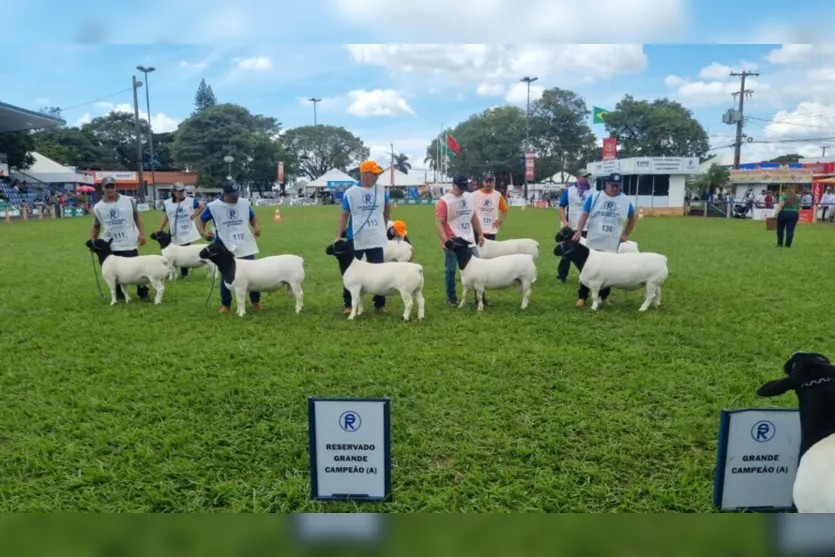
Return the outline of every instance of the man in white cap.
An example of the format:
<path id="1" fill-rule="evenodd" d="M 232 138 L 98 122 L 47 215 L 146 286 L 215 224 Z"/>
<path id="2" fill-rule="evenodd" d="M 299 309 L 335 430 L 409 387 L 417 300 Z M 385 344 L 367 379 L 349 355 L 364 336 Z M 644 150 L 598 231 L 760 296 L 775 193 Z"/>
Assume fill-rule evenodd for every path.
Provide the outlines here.
<path id="1" fill-rule="evenodd" d="M 605 180 L 603 191 L 594 193 L 586 198 L 573 239 L 578 242 L 583 234 L 583 230 L 588 223 L 586 238 L 587 247 L 594 250 L 616 253 L 621 242 L 627 241 L 637 221 L 634 207 L 628 197 L 620 191 L 623 181 L 621 174 L 612 172 Z M 584 306 L 589 294 L 589 288 L 581 284 L 578 293 L 577 307 Z M 611 292 L 611 288 L 606 288 L 600 291 L 601 300 L 605 301 Z"/>
<path id="2" fill-rule="evenodd" d="M 589 183 L 590 172 L 585 169 L 581 169 L 576 176 L 577 179 L 575 184 L 563 189 L 559 202 L 558 207 L 562 227 L 570 227 L 576 230 L 587 197 L 591 196 L 594 192 Z M 570 267 L 571 262 L 567 257 L 563 256 L 560 260 L 558 266 L 557 280 L 562 283 L 566 282 Z M 582 232 L 582 236 L 585 237 L 587 233 L 587 225 Z"/>
<path id="3" fill-rule="evenodd" d="M 158 231 L 164 231 L 165 227 L 170 224 L 171 241 L 174 245 L 187 246 L 201 237 L 194 220 L 194 216 L 200 214 L 205 207 L 195 198 L 186 198 L 184 184 L 177 183 L 173 185 L 171 198 L 163 200 L 163 217 Z M 180 269 L 182 277 L 187 277 L 189 269 L 184 267 Z"/>
<path id="4" fill-rule="evenodd" d="M 143 225 L 135 198 L 118 193 L 116 181 L 112 176 L 106 176 L 101 183 L 104 193 L 103 198 L 93 206 L 94 221 L 91 232 L 91 239 L 96 240 L 103 228 L 102 239 L 112 241 L 111 246 L 112 254 L 123 257 L 139 257 L 138 247 L 146 243 Z M 137 295 L 140 299 L 149 300 L 147 286 L 137 285 Z M 120 287 L 116 288 L 116 299 L 125 299 Z"/>

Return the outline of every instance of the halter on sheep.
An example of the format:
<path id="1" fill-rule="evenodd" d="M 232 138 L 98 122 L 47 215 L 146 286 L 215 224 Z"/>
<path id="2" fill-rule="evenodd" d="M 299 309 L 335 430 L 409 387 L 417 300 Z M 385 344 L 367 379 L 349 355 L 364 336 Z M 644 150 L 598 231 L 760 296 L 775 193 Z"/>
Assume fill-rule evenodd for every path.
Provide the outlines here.
<path id="1" fill-rule="evenodd" d="M 781 395 L 793 389 L 797 395 L 801 427 L 801 441 L 798 467 L 793 489 L 794 503 L 800 513 L 835 513 L 835 368 L 825 356 L 816 353 L 796 352 L 783 364 L 786 377 L 765 383 L 757 391 L 758 396 L 769 397 Z"/>

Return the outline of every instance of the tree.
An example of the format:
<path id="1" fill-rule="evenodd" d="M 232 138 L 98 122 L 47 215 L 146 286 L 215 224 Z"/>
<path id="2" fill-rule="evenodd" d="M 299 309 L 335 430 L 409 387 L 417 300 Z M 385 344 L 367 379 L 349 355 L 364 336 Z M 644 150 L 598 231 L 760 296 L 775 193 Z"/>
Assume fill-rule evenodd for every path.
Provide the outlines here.
<path id="1" fill-rule="evenodd" d="M 407 154 L 403 153 L 399 153 L 394 156 L 394 165 L 396 169 L 403 173 L 407 174 L 411 168 L 411 163 L 409 162 L 409 158 Z"/>
<path id="2" fill-rule="evenodd" d="M 297 161 L 299 172 L 312 179 L 317 178 L 334 168 L 345 171 L 359 165 L 362 161 L 370 156 L 370 150 L 363 144 L 362 140 L 355 136 L 345 128 L 325 125 L 306 126 L 290 129 L 281 137 L 281 141 L 288 153 Z"/>
<path id="3" fill-rule="evenodd" d="M 108 170 L 135 170 L 138 166 L 135 119 L 134 115 L 126 112 L 111 112 L 105 116 L 95 118 L 89 123 L 83 125 L 81 131 L 88 135 L 96 146 L 101 147 L 104 158 L 102 166 L 113 166 Z M 143 154 L 145 150 L 145 140 L 148 136 L 149 126 L 147 120 L 139 120 Z M 148 155 L 143 155 L 144 160 Z"/>
<path id="4" fill-rule="evenodd" d="M 11 169 L 24 170 L 30 167 L 35 161 L 30 153 L 35 150 L 35 143 L 32 134 L 27 131 L 14 131 L 10 132 L 0 133 L 0 153 L 5 153 L 7 157 L 7 164 Z"/>
<path id="5" fill-rule="evenodd" d="M 664 98 L 651 101 L 637 100 L 627 94 L 616 106 L 614 110 L 606 115 L 605 124 L 607 132 L 618 140 L 618 156 L 623 158 L 632 157 L 702 157 L 709 151 L 708 134 L 699 122 L 693 117 L 692 112 L 679 103 Z"/>
<path id="6" fill-rule="evenodd" d="M 270 191 L 277 179 L 278 162 L 284 162 L 286 177 L 289 169 L 291 173 L 295 167 L 295 162 L 285 150 L 279 141 L 269 135 L 258 131 L 254 136 L 252 142 L 252 149 L 244 169 L 245 179 L 256 191 Z"/>
<path id="7" fill-rule="evenodd" d="M 174 141 L 176 132 L 153 134 L 154 158 L 154 169 L 162 171 L 177 171 L 181 169 L 174 163 L 171 153 L 171 146 Z M 145 169 L 151 170 L 150 152 L 150 148 L 146 148 Z"/>
<path id="8" fill-rule="evenodd" d="M 85 169 L 100 170 L 113 167 L 118 164 L 107 150 L 96 144 L 95 140 L 87 133 L 77 128 L 65 128 L 64 127 L 38 131 L 32 135 L 35 145 L 34 150 L 43 155 L 63 165 Z"/>
<path id="9" fill-rule="evenodd" d="M 211 87 L 205 83 L 205 79 L 202 79 L 199 85 L 194 98 L 195 112 L 201 112 L 206 109 L 217 104 L 216 98 Z"/>
<path id="10" fill-rule="evenodd" d="M 591 113 L 582 97 L 571 91 L 558 88 L 552 88 L 544 92 L 541 98 L 531 104 L 530 129 L 531 142 L 537 155 L 536 162 L 536 173 L 541 176 L 550 176 L 559 171 L 565 171 L 573 173 L 586 166 L 588 162 L 598 159 L 600 152 L 596 145 L 596 139 L 588 124 Z"/>
<path id="11" fill-rule="evenodd" d="M 523 166 L 523 150 L 525 138 L 525 113 L 517 107 L 505 106 L 485 110 L 481 113 L 473 115 L 449 132 L 457 141 L 461 147 L 461 155 L 448 157 L 448 173 L 462 172 L 480 175 L 488 171 L 493 172 L 499 181 L 506 183 L 512 178 L 515 183 L 521 183 L 524 177 Z M 427 149 L 426 154 L 432 168 L 437 168 L 437 144 L 440 138 L 435 138 Z"/>
<path id="12" fill-rule="evenodd" d="M 713 163 L 705 173 L 693 176 L 688 184 L 688 189 L 696 194 L 700 197 L 715 192 L 718 188 L 721 192 L 730 185 L 730 173 L 727 168 Z"/>
<path id="13" fill-rule="evenodd" d="M 43 114 L 56 118 L 58 118 L 63 120 L 62 111 L 60 107 L 44 107 L 39 111 Z"/>
<path id="14" fill-rule="evenodd" d="M 275 119 L 252 114 L 244 107 L 233 104 L 217 104 L 195 113 L 178 126 L 170 151 L 175 165 L 181 168 L 189 168 L 198 172 L 198 185 L 213 185 L 225 178 L 229 169 L 223 158 L 230 154 L 234 159 L 232 166 L 232 176 L 238 181 L 246 181 L 252 178 L 254 172 L 259 176 L 267 176 L 266 170 L 256 168 L 263 162 L 257 160 L 258 153 L 265 153 L 271 157 L 262 164 L 272 164 L 271 179 L 275 179 L 275 160 L 271 151 L 265 149 L 266 140 L 274 141 L 273 135 L 277 135 L 281 125 Z M 290 170 L 285 163 L 285 173 L 290 175 Z"/>

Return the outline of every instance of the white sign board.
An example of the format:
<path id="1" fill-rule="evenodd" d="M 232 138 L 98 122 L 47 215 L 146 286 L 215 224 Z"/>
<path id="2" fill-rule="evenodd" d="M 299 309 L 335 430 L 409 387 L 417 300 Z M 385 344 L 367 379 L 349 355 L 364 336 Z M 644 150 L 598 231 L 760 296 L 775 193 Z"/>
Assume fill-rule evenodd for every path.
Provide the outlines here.
<path id="1" fill-rule="evenodd" d="M 723 410 L 721 415 L 713 500 L 714 506 L 724 511 L 747 510 L 790 510 L 793 506 L 793 485 L 797 469 L 801 438 L 799 411 L 792 409 L 745 409 L 741 410 Z"/>
<path id="2" fill-rule="evenodd" d="M 150 205 L 146 203 L 138 203 L 137 206 L 137 210 L 140 212 L 146 212 L 150 210 Z"/>
<path id="3" fill-rule="evenodd" d="M 341 500 L 350 499 L 366 501 L 389 500 L 391 487 L 390 408 L 390 399 L 338 399 L 310 398 L 308 402 L 311 498 L 321 500 Z"/>

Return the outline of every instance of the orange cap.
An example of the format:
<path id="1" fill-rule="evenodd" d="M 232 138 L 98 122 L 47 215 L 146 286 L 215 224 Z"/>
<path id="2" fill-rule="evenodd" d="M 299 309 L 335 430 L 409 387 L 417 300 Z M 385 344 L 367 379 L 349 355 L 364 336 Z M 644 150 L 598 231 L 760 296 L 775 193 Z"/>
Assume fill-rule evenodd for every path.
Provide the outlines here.
<path id="1" fill-rule="evenodd" d="M 367 172 L 371 172 L 379 175 L 383 173 L 384 171 L 375 161 L 371 160 L 367 160 L 360 165 L 360 172 L 362 173 Z"/>
<path id="2" fill-rule="evenodd" d="M 406 226 L 404 222 L 399 220 L 393 222 L 393 227 L 398 236 L 403 237 L 407 236 L 407 231 Z"/>

